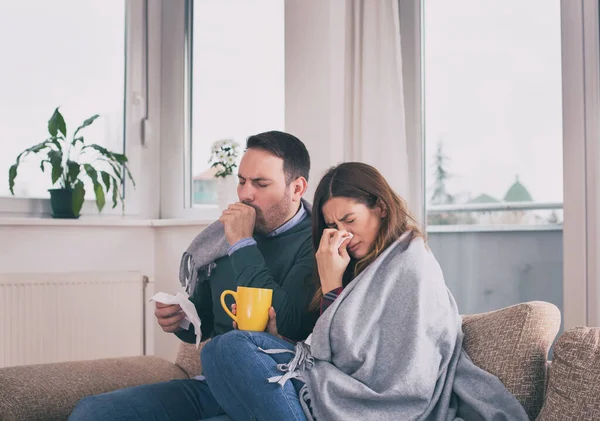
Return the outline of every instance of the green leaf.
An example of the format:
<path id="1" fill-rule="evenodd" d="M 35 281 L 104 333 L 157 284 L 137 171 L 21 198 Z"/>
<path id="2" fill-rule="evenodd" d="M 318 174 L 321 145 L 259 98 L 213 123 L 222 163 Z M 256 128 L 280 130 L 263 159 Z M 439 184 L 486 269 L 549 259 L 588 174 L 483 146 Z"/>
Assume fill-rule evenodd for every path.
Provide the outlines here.
<path id="1" fill-rule="evenodd" d="M 84 128 L 92 124 L 92 123 L 100 116 L 96 114 L 84 121 L 81 126 L 78 127 L 73 136 L 73 140 L 72 144 L 75 145 L 78 140 L 79 142 L 79 140 L 83 142 L 83 137 L 76 138 L 77 133 Z"/>
<path id="2" fill-rule="evenodd" d="M 111 175 L 108 173 L 104 171 L 101 171 L 101 176 L 105 186 L 106 186 L 106 191 L 107 193 L 110 189 L 111 183 Z"/>
<path id="3" fill-rule="evenodd" d="M 105 204 L 105 195 L 101 184 L 98 183 L 94 185 L 94 190 L 96 198 L 96 202 L 99 212 L 101 212 Z"/>
<path id="4" fill-rule="evenodd" d="M 113 157 L 118 163 L 122 165 L 129 161 L 128 160 L 126 156 L 122 154 L 114 153 L 111 152 L 111 153 Z"/>
<path id="5" fill-rule="evenodd" d="M 80 173 L 81 169 L 81 168 L 80 164 L 76 162 L 71 160 L 67 160 L 67 171 L 68 183 L 70 184 L 75 183 Z"/>
<path id="6" fill-rule="evenodd" d="M 119 181 L 121 185 L 123 182 L 122 171 L 111 161 L 104 161 L 106 162 L 110 165 L 113 170 L 115 174 L 115 176 Z"/>
<path id="7" fill-rule="evenodd" d="M 14 186 L 14 181 L 17 175 L 17 169 L 19 164 L 18 162 L 14 164 L 9 168 L 9 188 L 10 192 L 14 195 L 14 190 L 13 192 Z"/>
<path id="8" fill-rule="evenodd" d="M 96 198 L 96 203 L 99 211 L 101 211 L 105 204 L 105 197 L 104 192 L 101 185 L 98 181 L 98 174 L 96 169 L 92 165 L 88 164 L 84 164 L 84 168 L 87 174 L 93 182 L 94 191 Z"/>
<path id="9" fill-rule="evenodd" d="M 128 176 L 131 181 L 134 188 L 136 187 L 135 181 L 134 180 L 127 165 L 123 164 L 124 167 Z"/>
<path id="10" fill-rule="evenodd" d="M 50 147 L 49 145 L 52 143 L 49 139 L 24 150 L 17 156 L 15 164 L 9 168 L 9 188 L 10 192 L 14 195 L 14 181 L 17 175 L 17 168 L 21 162 L 21 158 L 26 155 L 32 153 L 37 153 L 41 151 Z M 44 170 L 42 162 L 42 171 Z"/>
<path id="11" fill-rule="evenodd" d="M 105 148 L 99 145 L 95 144 L 91 144 L 89 145 L 85 145 L 82 149 L 82 151 L 88 149 L 93 149 L 99 152 L 103 155 L 111 159 L 112 153 Z"/>
<path id="12" fill-rule="evenodd" d="M 50 161 L 47 160 L 42 160 L 40 163 L 40 167 L 42 172 L 45 172 L 44 162 L 45 163 Z"/>
<path id="13" fill-rule="evenodd" d="M 62 151 L 62 146 L 59 141 L 58 138 L 51 138 L 50 142 L 55 145 L 58 149 L 60 151 Z"/>
<path id="14" fill-rule="evenodd" d="M 113 209 L 117 206 L 118 202 L 118 189 L 119 185 L 118 181 L 114 178 L 112 178 L 113 187 L 112 196 L 113 205 L 112 207 Z"/>
<path id="15" fill-rule="evenodd" d="M 94 144 L 83 146 L 82 150 L 89 149 L 93 149 L 97 151 L 102 155 L 99 159 L 103 161 L 108 163 L 113 169 L 116 175 L 122 183 L 123 181 L 122 170 L 117 169 L 117 165 L 121 167 L 125 170 L 126 174 L 131 181 L 134 188 L 136 186 L 135 182 L 129 169 L 126 164 L 128 161 L 127 157 L 123 154 L 116 153 L 112 152 L 101 146 Z"/>
<path id="16" fill-rule="evenodd" d="M 52 184 L 56 183 L 56 181 L 60 178 L 63 173 L 63 168 L 62 163 L 63 155 L 61 151 L 50 150 L 48 153 L 49 160 L 52 166 Z"/>
<path id="17" fill-rule="evenodd" d="M 18 164 L 19 163 L 22 156 L 26 155 L 30 153 L 37 153 L 45 149 L 45 148 L 49 148 L 49 144 L 52 142 L 48 140 L 46 140 L 23 151 L 18 155 L 16 160 Z"/>
<path id="18" fill-rule="evenodd" d="M 81 180 L 77 180 L 76 184 L 74 186 L 72 204 L 74 213 L 76 216 L 79 215 L 84 202 L 85 194 L 84 184 Z"/>
<path id="19" fill-rule="evenodd" d="M 54 112 L 52 116 L 48 122 L 48 131 L 52 137 L 56 137 L 59 131 L 66 137 L 66 124 L 64 119 L 62 115 L 59 110 L 59 107 L 57 107 Z"/>
<path id="20" fill-rule="evenodd" d="M 99 145 L 95 144 L 91 144 L 83 147 L 82 150 L 89 149 L 93 149 L 97 151 L 102 155 L 108 159 L 114 162 L 116 161 L 118 164 L 122 165 L 128 162 L 128 158 L 123 154 L 113 152 Z"/>
<path id="21" fill-rule="evenodd" d="M 83 164 L 85 170 L 87 174 L 90 178 L 94 184 L 98 184 L 98 177 L 96 169 L 91 165 L 86 163 L 87 164 Z"/>

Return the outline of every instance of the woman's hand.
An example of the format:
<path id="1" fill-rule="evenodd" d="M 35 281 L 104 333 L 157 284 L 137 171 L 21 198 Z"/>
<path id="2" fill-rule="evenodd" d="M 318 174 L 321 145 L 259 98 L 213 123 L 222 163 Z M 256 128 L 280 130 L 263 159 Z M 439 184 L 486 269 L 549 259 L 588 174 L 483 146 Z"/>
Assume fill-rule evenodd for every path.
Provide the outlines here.
<path id="1" fill-rule="evenodd" d="M 350 261 L 350 257 L 347 251 L 347 246 L 352 238 L 342 239 L 349 234 L 346 230 L 325 229 L 322 236 L 319 247 L 316 254 L 317 265 L 323 294 L 342 286 L 343 275 Z"/>
<path id="2" fill-rule="evenodd" d="M 276 313 L 273 307 L 269 307 L 269 320 L 267 326 L 265 330 L 266 332 L 279 337 L 280 335 L 278 334 L 276 318 Z M 237 306 L 235 303 L 231 305 L 231 312 L 235 315 L 237 315 Z M 237 322 L 233 321 L 232 323 L 234 329 L 238 330 Z"/>

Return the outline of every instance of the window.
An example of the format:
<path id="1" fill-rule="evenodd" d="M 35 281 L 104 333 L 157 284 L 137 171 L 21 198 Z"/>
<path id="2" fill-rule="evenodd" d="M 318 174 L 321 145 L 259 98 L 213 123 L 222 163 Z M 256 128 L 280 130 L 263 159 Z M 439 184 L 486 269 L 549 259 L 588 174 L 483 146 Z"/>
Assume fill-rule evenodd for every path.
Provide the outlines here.
<path id="1" fill-rule="evenodd" d="M 423 2 L 425 142 L 426 198 L 428 237 L 462 313 L 474 313 L 491 310 L 530 300 L 545 300 L 562 308 L 563 297 L 562 210 L 563 193 L 562 136 L 561 11 L 559 0 L 502 1 L 498 2 L 428 0 Z"/>
<path id="2" fill-rule="evenodd" d="M 269 130 L 284 130 L 284 1 L 244 0 L 193 0 L 191 108 L 191 203 L 195 205 L 217 204 L 217 183 L 213 177 L 215 172 L 208 163 L 211 147 L 214 142 L 225 139 L 232 139 L 244 147 L 247 136 Z"/>
<path id="3" fill-rule="evenodd" d="M 0 90 L 2 97 L 0 104 L 0 125 L 4 139 L 3 152 L 0 156 L 0 196 L 10 196 L 7 181 L 8 169 L 21 151 L 47 138 L 47 122 L 56 107 L 60 106 L 70 134 L 89 116 L 100 113 L 101 117 L 83 132 L 87 143 L 96 143 L 115 151 L 124 151 L 125 31 L 125 0 L 111 0 L 100 2 L 93 0 L 31 0 L 24 2 L 0 2 L 0 49 L 3 53 L 4 65 L 0 67 Z M 49 177 L 39 170 L 39 161 L 32 157 L 20 167 L 15 186 L 15 195 L 22 197 L 48 197 L 47 189 L 51 187 Z M 87 198 L 93 198 L 92 188 L 87 188 Z"/>

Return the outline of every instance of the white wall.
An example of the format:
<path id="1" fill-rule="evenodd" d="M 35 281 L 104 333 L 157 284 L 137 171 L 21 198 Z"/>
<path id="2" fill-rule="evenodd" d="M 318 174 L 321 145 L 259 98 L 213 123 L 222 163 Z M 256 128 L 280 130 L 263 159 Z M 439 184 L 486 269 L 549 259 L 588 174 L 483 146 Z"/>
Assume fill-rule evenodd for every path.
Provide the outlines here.
<path id="1" fill-rule="evenodd" d="M 150 281 L 145 292 L 146 308 L 146 352 L 174 361 L 179 341 L 174 335 L 163 333 L 155 321 L 153 304 L 147 301 L 156 292 L 162 291 L 175 294 L 180 288 L 178 278 L 180 257 L 182 253 L 204 226 L 198 224 L 178 226 L 151 226 L 153 221 L 132 221 L 133 226 L 123 225 L 123 221 L 111 225 L 107 222 L 100 222 L 72 221 L 32 220 L 28 223 L 23 220 L 16 220 L 20 225 L 8 225 L 9 221 L 0 219 L 0 274 L 25 273 L 54 273 L 108 271 L 112 272 L 129 271 L 138 272 L 148 277 Z M 166 222 L 156 221 L 160 224 Z"/>

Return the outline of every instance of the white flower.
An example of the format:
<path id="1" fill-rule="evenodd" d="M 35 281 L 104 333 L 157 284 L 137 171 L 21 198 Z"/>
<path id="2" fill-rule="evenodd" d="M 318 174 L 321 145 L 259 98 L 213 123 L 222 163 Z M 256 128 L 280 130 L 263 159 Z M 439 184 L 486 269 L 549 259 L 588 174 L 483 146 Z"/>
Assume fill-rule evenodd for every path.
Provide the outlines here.
<path id="1" fill-rule="evenodd" d="M 221 150 L 222 146 L 227 142 L 224 140 L 220 140 L 213 143 L 212 148 L 213 153 L 215 153 Z"/>
<path id="2" fill-rule="evenodd" d="M 239 154 L 240 145 L 232 139 L 221 139 L 213 143 L 211 150 L 211 158 L 209 162 L 214 163 L 218 163 L 225 167 L 231 167 L 236 165 L 236 159 Z"/>

